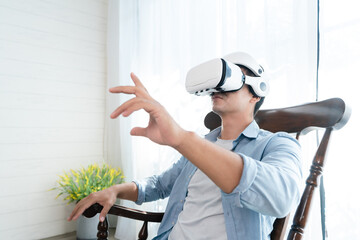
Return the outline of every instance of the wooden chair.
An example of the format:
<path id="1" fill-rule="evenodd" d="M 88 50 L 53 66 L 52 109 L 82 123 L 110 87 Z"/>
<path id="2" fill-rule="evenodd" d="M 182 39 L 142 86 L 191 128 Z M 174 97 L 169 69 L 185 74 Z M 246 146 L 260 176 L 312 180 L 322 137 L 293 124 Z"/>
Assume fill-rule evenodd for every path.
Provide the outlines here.
<path id="1" fill-rule="evenodd" d="M 314 129 L 323 128 L 325 132 L 319 145 L 310 168 L 310 173 L 306 181 L 306 185 L 300 202 L 295 213 L 290 231 L 287 238 L 289 240 L 301 239 L 305 228 L 312 200 L 314 190 L 318 185 L 319 176 L 322 174 L 326 152 L 332 130 L 337 130 L 343 127 L 347 122 L 352 112 L 342 99 L 337 98 L 333 98 L 324 101 L 305 104 L 297 106 L 278 109 L 260 110 L 257 114 L 255 118 L 261 128 L 274 132 L 283 131 L 296 134 L 297 140 L 301 134 L 305 134 Z M 124 207 L 115 204 L 108 213 L 115 215 L 143 221 L 144 223 L 140 231 L 138 236 L 140 240 L 147 239 L 147 226 L 148 222 L 161 222 L 164 213 L 157 213 L 141 211 Z M 274 222 L 271 240 L 277 240 L 284 239 L 289 216 L 279 219 Z M 212 112 L 205 117 L 205 126 L 211 130 L 221 125 L 221 120 L 219 116 Z M 100 222 L 98 226 L 98 240 L 106 240 L 108 235 L 108 228 L 107 219 L 102 223 Z M 100 212 L 102 208 L 99 204 L 95 204 L 84 212 L 85 217 L 91 217 Z"/>

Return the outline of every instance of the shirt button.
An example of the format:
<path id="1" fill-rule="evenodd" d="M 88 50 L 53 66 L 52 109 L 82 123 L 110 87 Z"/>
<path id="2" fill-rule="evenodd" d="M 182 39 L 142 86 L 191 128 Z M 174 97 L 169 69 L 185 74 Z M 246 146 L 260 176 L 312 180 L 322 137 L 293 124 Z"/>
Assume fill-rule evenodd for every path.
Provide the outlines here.
<path id="1" fill-rule="evenodd" d="M 176 223 L 172 222 L 172 226 L 173 225 Z"/>

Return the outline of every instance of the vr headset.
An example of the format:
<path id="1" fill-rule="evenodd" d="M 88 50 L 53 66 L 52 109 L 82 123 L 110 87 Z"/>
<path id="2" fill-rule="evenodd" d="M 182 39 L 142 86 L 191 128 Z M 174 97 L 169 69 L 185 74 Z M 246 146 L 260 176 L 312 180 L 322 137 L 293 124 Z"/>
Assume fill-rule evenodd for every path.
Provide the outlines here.
<path id="1" fill-rule="evenodd" d="M 259 97 L 265 97 L 269 91 L 269 85 L 268 80 L 261 65 L 260 65 L 249 55 L 245 53 L 239 52 L 237 53 L 230 54 L 222 58 L 217 58 L 198 65 L 189 70 L 186 77 L 186 89 L 189 93 L 197 95 L 206 95 L 218 92 L 231 92 L 240 90 L 244 84 L 250 85 Z M 236 65 L 241 65 L 246 67 L 254 73 L 255 77 L 244 75 L 239 66 Z"/>

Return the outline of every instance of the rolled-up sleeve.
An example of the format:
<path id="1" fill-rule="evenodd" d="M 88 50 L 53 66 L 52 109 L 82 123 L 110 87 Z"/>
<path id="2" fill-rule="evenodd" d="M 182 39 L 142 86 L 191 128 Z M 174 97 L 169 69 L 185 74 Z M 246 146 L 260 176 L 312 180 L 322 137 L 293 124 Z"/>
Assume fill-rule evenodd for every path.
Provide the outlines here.
<path id="1" fill-rule="evenodd" d="M 300 155 L 301 151 L 299 143 L 289 135 L 285 133 L 276 133 L 266 142 L 261 159 L 257 160 L 242 153 L 237 153 L 243 158 L 244 164 L 243 173 L 239 184 L 227 198 L 233 200 L 235 205 L 242 208 L 247 208 L 262 214 L 278 217 L 283 217 L 287 215 L 295 204 L 299 202 L 300 196 L 299 184 L 302 177 Z"/>
<path id="2" fill-rule="evenodd" d="M 182 157 L 169 168 L 160 175 L 156 175 L 140 180 L 134 180 L 133 182 L 137 185 L 138 193 L 138 199 L 134 202 L 139 205 L 143 203 L 143 202 L 147 202 L 154 201 L 159 199 L 163 199 L 169 196 L 173 187 L 175 181 L 183 168 L 186 161 L 184 157 Z"/>

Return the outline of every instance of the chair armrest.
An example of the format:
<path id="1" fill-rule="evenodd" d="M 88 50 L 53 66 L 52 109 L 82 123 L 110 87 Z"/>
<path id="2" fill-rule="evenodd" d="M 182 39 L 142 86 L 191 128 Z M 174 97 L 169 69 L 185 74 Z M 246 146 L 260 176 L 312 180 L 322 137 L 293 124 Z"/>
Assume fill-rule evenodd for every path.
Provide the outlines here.
<path id="1" fill-rule="evenodd" d="M 108 214 L 109 214 L 128 218 L 143 221 L 143 225 L 138 235 L 139 240 L 146 240 L 148 236 L 147 223 L 150 222 L 161 222 L 163 217 L 164 213 L 160 212 L 151 212 L 143 211 L 122 206 L 115 204 L 110 208 Z M 83 215 L 88 218 L 94 217 L 96 214 L 101 212 L 103 208 L 99 203 L 94 204 L 84 211 Z M 104 222 L 99 222 L 98 227 L 98 239 L 107 240 L 108 234 L 108 224 L 106 218 Z"/>
<path id="2" fill-rule="evenodd" d="M 118 205 L 119 204 L 114 204 L 110 209 L 108 213 L 108 214 L 125 217 L 128 218 L 138 220 L 149 222 L 161 222 L 163 217 L 164 213 L 160 212 L 151 212 L 143 211 L 126 207 Z M 90 218 L 94 216 L 98 213 L 100 213 L 103 208 L 100 204 L 96 203 L 97 204 L 94 204 L 84 211 L 83 215 L 88 218 Z"/>

